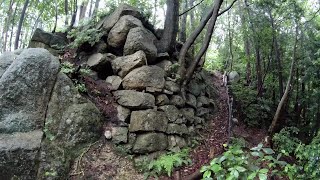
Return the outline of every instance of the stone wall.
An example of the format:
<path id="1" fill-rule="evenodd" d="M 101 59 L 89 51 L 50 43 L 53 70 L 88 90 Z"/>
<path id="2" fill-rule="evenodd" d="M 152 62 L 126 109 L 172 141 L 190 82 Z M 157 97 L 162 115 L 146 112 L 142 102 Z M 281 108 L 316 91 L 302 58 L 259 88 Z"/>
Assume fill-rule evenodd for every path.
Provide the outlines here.
<path id="1" fill-rule="evenodd" d="M 190 144 L 190 137 L 195 137 L 197 131 L 202 129 L 207 121 L 214 112 L 214 102 L 215 90 L 212 85 L 211 80 L 211 75 L 204 70 L 195 74 L 188 87 L 187 91 L 186 100 L 180 96 L 180 88 L 178 84 L 177 67 L 177 58 L 166 53 L 158 53 L 156 45 L 158 40 L 154 34 L 144 26 L 140 12 L 130 6 L 122 5 L 112 14 L 102 22 L 103 26 L 98 26 L 105 34 L 106 44 L 105 49 L 99 49 L 99 51 L 93 51 L 89 54 L 81 59 L 84 66 L 88 66 L 96 72 L 96 79 L 106 79 L 105 82 L 108 83 L 116 102 L 116 106 L 118 113 L 118 120 L 124 122 L 120 126 L 113 125 L 113 127 L 106 129 L 105 134 L 106 138 L 111 140 L 117 144 L 122 144 L 126 147 L 128 152 L 136 154 L 146 154 L 159 151 L 168 150 L 176 150 L 181 148 Z M 122 56 L 112 54 L 115 47 L 118 54 L 121 51 Z"/>

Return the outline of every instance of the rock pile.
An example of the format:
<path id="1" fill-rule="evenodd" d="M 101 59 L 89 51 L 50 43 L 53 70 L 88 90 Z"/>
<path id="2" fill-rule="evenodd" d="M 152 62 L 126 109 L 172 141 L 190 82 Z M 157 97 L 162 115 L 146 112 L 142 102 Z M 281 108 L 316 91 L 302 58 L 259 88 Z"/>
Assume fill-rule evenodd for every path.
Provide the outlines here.
<path id="1" fill-rule="evenodd" d="M 146 23 L 139 11 L 127 5 L 122 5 L 112 14 L 97 26 L 104 32 L 106 47 L 97 51 L 91 51 L 86 57 L 81 60 L 84 64 L 94 70 L 100 79 L 105 79 L 105 83 L 108 83 L 116 102 L 115 106 L 118 112 L 118 120 L 123 122 L 120 127 L 115 126 L 105 132 L 106 137 L 117 144 L 124 144 L 128 152 L 136 154 L 144 154 L 166 150 L 176 150 L 188 145 L 190 142 L 190 137 L 193 137 L 199 129 L 203 128 L 205 121 L 210 119 L 210 115 L 214 112 L 214 101 L 215 91 L 210 82 L 211 77 L 209 73 L 205 71 L 198 72 L 191 81 L 187 90 L 188 92 L 185 100 L 180 95 L 180 89 L 176 73 L 177 65 L 177 59 L 167 53 L 159 53 L 156 45 L 158 40 L 156 36 Z M 117 56 L 112 54 L 116 48 Z"/>

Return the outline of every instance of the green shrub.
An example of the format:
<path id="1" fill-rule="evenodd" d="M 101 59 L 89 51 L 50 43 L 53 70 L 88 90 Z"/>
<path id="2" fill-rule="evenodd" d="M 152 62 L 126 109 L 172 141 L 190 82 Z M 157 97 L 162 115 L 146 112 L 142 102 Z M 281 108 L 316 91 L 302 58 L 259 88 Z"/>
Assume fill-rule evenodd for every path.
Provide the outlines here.
<path id="1" fill-rule="evenodd" d="M 143 165 L 144 167 L 139 166 L 141 167 L 139 168 L 146 172 L 145 173 L 146 178 L 150 177 L 157 177 L 163 174 L 169 175 L 170 177 L 174 169 L 183 165 L 187 165 L 191 163 L 191 161 L 189 157 L 189 151 L 188 149 L 184 149 L 179 152 L 170 152 L 159 157 L 158 159 L 148 162 L 148 166 L 147 163 Z"/>
<path id="2" fill-rule="evenodd" d="M 236 145 L 234 146 L 231 145 L 228 150 L 224 152 L 222 156 L 213 159 L 208 166 L 203 166 L 200 171 L 203 172 L 203 179 L 208 180 L 214 179 L 223 180 L 227 179 L 228 180 L 239 179 L 248 180 L 252 180 L 258 178 L 261 180 L 266 180 L 269 172 L 272 174 L 282 174 L 277 169 L 277 168 L 286 166 L 286 162 L 280 161 L 281 155 L 279 155 L 274 159 L 275 152 L 269 148 L 264 148 L 262 144 L 257 145 L 259 146 L 253 148 L 248 151 L 244 151 L 241 146 Z"/>
<path id="3" fill-rule="evenodd" d="M 62 63 L 61 64 L 61 71 L 66 74 L 69 74 L 75 71 L 75 67 L 74 69 L 73 64 L 67 61 Z"/>
<path id="4" fill-rule="evenodd" d="M 253 89 L 249 86 L 244 86 L 240 83 L 236 84 L 231 85 L 231 91 L 234 97 L 236 106 L 234 109 L 236 111 L 235 113 L 241 117 L 247 125 L 252 126 L 268 126 L 270 122 L 270 118 L 272 117 L 271 110 L 272 105 L 272 101 L 267 99 L 268 98 L 263 98 L 257 97 L 257 93 L 255 89 Z"/>
<path id="5" fill-rule="evenodd" d="M 294 137 L 294 136 L 298 134 L 299 130 L 298 128 L 294 127 L 285 127 L 287 128 L 283 128 L 280 132 L 275 134 L 272 139 L 274 146 L 275 150 L 286 154 L 287 155 L 293 153 L 301 142 L 298 138 Z"/>

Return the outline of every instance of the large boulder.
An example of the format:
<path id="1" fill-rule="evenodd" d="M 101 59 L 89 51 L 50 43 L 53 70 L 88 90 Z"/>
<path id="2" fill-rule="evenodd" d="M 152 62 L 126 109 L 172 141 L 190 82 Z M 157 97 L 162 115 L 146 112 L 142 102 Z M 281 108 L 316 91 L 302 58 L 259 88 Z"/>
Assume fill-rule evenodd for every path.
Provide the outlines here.
<path id="1" fill-rule="evenodd" d="M 128 108 L 137 109 L 142 109 L 153 108 L 155 105 L 155 98 L 152 94 L 140 92 L 132 90 L 121 90 L 113 92 L 113 94 L 119 104 Z"/>
<path id="2" fill-rule="evenodd" d="M 46 172 L 51 172 L 56 174 L 56 177 L 62 178 L 67 176 L 69 170 L 70 162 L 78 156 L 82 148 L 98 139 L 102 126 L 102 122 L 101 124 L 102 117 L 99 111 L 92 102 L 81 96 L 71 80 L 64 73 L 59 73 L 48 106 L 44 131 L 46 137 L 42 143 L 42 152 L 40 156 L 39 175 L 42 178 L 46 178 Z"/>
<path id="3" fill-rule="evenodd" d="M 111 63 L 113 71 L 121 77 L 125 77 L 129 72 L 135 68 L 139 67 L 145 64 L 147 60 L 146 59 L 145 53 L 142 51 L 138 51 L 134 53 L 134 54 L 126 56 L 115 58 Z"/>
<path id="4" fill-rule="evenodd" d="M 141 19 L 143 18 L 142 14 L 135 8 L 126 4 L 122 4 L 118 6 L 118 8 L 109 16 L 108 16 L 101 21 L 97 26 L 98 30 L 100 28 L 104 30 L 107 35 L 109 32 L 116 23 L 117 23 L 121 16 L 128 15 L 130 15 L 136 18 Z"/>
<path id="5" fill-rule="evenodd" d="M 176 120 L 179 120 L 177 119 L 182 117 L 182 115 L 177 107 L 173 105 L 166 105 L 164 106 L 160 106 L 159 109 L 165 112 L 166 115 L 170 123 L 171 122 L 176 122 Z"/>
<path id="6" fill-rule="evenodd" d="M 135 143 L 133 147 L 133 152 L 139 154 L 151 153 L 152 152 L 164 150 L 167 148 L 168 144 L 168 139 L 166 135 L 162 133 L 148 133 L 139 135 L 138 136 Z"/>
<path id="7" fill-rule="evenodd" d="M 156 59 L 157 55 L 157 49 L 155 45 L 154 44 L 155 39 L 156 41 L 156 37 L 151 32 L 146 29 L 142 27 L 137 27 L 130 29 L 124 46 L 124 55 L 129 55 L 134 53 L 137 51 L 141 50 L 145 52 L 148 62 L 149 63 L 154 63 Z"/>
<path id="8" fill-rule="evenodd" d="M 155 110 L 150 109 L 148 110 L 138 111 L 134 111 L 131 113 L 131 117 L 130 121 L 129 130 L 130 132 L 145 131 L 154 131 L 165 132 L 167 128 L 168 120 L 164 112 L 157 111 Z"/>
<path id="9" fill-rule="evenodd" d="M 37 171 L 37 160 L 40 148 L 42 137 L 43 139 L 43 134 L 42 130 L 36 130 L 34 131 L 21 133 L 21 132 L 10 134 L 0 134 L 0 179 L 10 179 L 14 178 L 21 179 L 36 179 Z"/>
<path id="10" fill-rule="evenodd" d="M 25 132 L 32 131 L 43 127 L 45 115 L 52 88 L 53 88 L 56 77 L 59 70 L 59 62 L 57 58 L 52 55 L 45 49 L 25 49 L 16 58 L 0 78 L 0 133 Z"/>
<path id="11" fill-rule="evenodd" d="M 165 80 L 164 78 L 165 74 L 164 70 L 157 66 L 143 66 L 141 67 L 133 70 L 128 74 L 124 77 L 122 85 L 123 85 L 124 89 L 130 89 L 143 90 L 148 87 L 150 87 L 162 90 L 164 88 Z"/>
<path id="12" fill-rule="evenodd" d="M 129 15 L 124 15 L 126 16 L 122 16 L 119 20 L 113 27 L 110 32 L 109 32 L 107 41 L 110 46 L 115 48 L 119 48 L 123 47 L 127 37 L 129 30 L 135 27 L 143 27 L 142 22 L 138 19 L 134 17 Z"/>
<path id="13" fill-rule="evenodd" d="M 46 32 L 41 29 L 37 28 L 34 33 L 29 44 L 29 48 L 44 48 L 48 50 L 51 53 L 55 55 L 57 55 L 61 52 L 59 51 L 64 48 L 67 44 L 67 40 L 66 36 L 62 35 L 55 34 L 48 32 Z"/>
<path id="14" fill-rule="evenodd" d="M 107 82 L 110 86 L 110 90 L 118 90 L 122 82 L 122 78 L 118 76 L 108 76 L 106 80 L 106 84 Z"/>
<path id="15" fill-rule="evenodd" d="M 4 52 L 0 57 L 0 78 L 6 70 L 12 63 L 15 59 L 21 52 L 22 51 L 17 51 L 13 52 Z"/>

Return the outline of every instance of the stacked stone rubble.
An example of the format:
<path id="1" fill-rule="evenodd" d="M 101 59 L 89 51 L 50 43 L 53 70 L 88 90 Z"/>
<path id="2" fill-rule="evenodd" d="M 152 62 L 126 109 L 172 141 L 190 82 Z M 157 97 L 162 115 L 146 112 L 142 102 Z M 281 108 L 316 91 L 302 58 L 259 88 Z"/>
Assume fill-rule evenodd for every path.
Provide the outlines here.
<path id="1" fill-rule="evenodd" d="M 106 78 L 106 83 L 109 83 L 116 101 L 116 105 L 118 112 L 118 120 L 123 122 L 121 127 L 112 127 L 111 133 L 107 132 L 114 143 L 119 144 L 123 144 L 127 147 L 129 152 L 137 154 L 144 154 L 166 150 L 176 150 L 188 145 L 190 141 L 190 137 L 194 137 L 195 133 L 203 127 L 206 120 L 209 120 L 214 111 L 214 89 L 210 84 L 210 75 L 204 71 L 198 73 L 191 81 L 187 91 L 186 101 L 180 95 L 180 88 L 177 82 L 176 73 L 176 59 L 172 57 L 167 53 L 157 53 L 156 43 L 157 39 L 155 35 L 148 29 L 147 29 L 140 13 L 132 7 L 126 5 L 122 5 L 98 27 L 104 31 L 107 38 L 107 46 L 112 48 L 102 50 L 107 53 L 92 52 L 88 59 L 86 64 L 99 74 L 113 74 Z M 121 56 L 116 56 L 111 54 L 113 48 L 122 49 Z M 112 22 L 112 26 L 106 22 L 107 21 Z M 111 67 L 107 71 L 106 66 Z"/>

